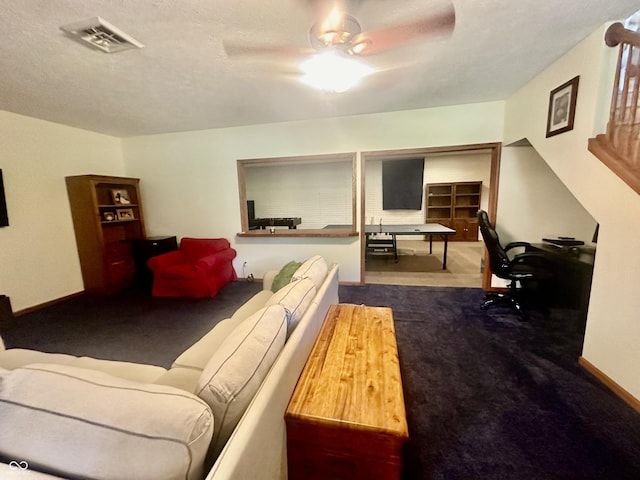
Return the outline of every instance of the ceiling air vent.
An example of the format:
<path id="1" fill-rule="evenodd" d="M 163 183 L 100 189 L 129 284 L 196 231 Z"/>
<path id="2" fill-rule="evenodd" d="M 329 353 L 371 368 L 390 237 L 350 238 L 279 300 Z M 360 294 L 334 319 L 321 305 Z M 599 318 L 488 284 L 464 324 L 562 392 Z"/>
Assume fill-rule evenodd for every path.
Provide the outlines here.
<path id="1" fill-rule="evenodd" d="M 135 48 L 142 48 L 144 45 L 100 17 L 94 17 L 86 20 L 66 25 L 60 27 L 63 31 L 79 42 L 95 47 L 107 53 L 113 53 Z"/>

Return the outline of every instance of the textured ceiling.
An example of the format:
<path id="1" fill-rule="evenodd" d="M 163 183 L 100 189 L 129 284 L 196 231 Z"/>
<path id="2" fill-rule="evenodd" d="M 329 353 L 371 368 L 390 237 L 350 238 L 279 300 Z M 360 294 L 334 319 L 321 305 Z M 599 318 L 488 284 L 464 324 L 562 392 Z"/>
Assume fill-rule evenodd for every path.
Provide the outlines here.
<path id="1" fill-rule="evenodd" d="M 457 27 L 449 39 L 428 38 L 371 58 L 371 63 L 380 71 L 350 92 L 335 94 L 317 92 L 297 81 L 293 65 L 226 57 L 222 44 L 223 39 L 266 45 L 309 46 L 308 33 L 313 20 L 308 0 L 77 0 L 0 0 L 0 109 L 120 137 L 419 108 L 499 100 L 506 98 L 606 21 L 624 18 L 640 8 L 639 0 L 454 0 Z M 143 43 L 146 47 L 109 55 L 66 38 L 59 26 L 99 15 Z M 366 31 L 424 16 L 441 0 L 353 0 L 353 12 Z"/>

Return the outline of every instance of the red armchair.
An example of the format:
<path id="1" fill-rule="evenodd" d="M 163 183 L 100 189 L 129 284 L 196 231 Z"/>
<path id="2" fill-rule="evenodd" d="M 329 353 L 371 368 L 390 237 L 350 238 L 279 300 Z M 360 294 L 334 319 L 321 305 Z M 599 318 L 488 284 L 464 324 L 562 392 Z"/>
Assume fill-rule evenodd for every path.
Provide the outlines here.
<path id="1" fill-rule="evenodd" d="M 222 287 L 237 278 L 232 262 L 237 253 L 224 238 L 215 239 L 181 238 L 179 250 L 173 251 L 153 257 L 148 260 L 147 265 L 153 273 L 153 280 L 152 295 L 156 297 L 175 297 L 186 296 L 198 298 L 214 297 Z"/>

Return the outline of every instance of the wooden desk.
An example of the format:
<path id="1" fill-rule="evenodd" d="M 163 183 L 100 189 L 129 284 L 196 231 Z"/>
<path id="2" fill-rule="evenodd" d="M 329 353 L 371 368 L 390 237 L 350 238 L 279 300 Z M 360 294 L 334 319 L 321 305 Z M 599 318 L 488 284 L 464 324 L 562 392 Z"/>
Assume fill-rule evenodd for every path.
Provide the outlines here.
<path id="1" fill-rule="evenodd" d="M 321 330 L 286 411 L 288 471 L 290 480 L 303 479 L 396 479 L 400 478 L 402 446 L 409 439 L 392 312 L 390 308 L 346 305 L 331 305 Z"/>
<path id="2" fill-rule="evenodd" d="M 581 320 L 586 320 L 588 308 L 596 248 L 587 246 L 569 247 L 559 247 L 548 243 L 530 244 L 524 251 L 543 252 L 552 263 L 555 276 L 547 283 L 549 291 L 547 301 L 553 306 L 574 308 L 578 310 Z"/>

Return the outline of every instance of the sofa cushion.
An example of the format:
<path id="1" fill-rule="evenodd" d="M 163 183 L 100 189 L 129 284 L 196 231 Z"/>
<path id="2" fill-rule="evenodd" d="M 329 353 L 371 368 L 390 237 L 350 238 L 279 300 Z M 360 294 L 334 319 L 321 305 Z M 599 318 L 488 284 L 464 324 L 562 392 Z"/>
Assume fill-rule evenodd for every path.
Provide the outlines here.
<path id="1" fill-rule="evenodd" d="M 104 480 L 129 478 L 154 480 L 165 479 L 196 479 L 202 476 L 205 456 L 213 431 L 213 418 L 209 406 L 196 396 L 174 388 L 157 385 L 146 385 L 121 379 L 105 373 L 69 366 L 45 364 L 35 364 L 12 371 L 0 377 L 0 423 L 2 430 L 0 437 L 0 457 L 24 460 L 36 470 L 72 478 L 99 478 Z"/>
<path id="2" fill-rule="evenodd" d="M 0 462 L 0 478 L 4 479 L 27 480 L 59 480 L 61 477 L 53 476 L 36 471 L 23 461 L 15 461 L 9 461 L 9 464 Z"/>
<path id="3" fill-rule="evenodd" d="M 256 294 L 235 311 L 231 318 L 220 321 L 215 327 L 179 356 L 173 363 L 172 367 L 183 367 L 201 370 L 204 369 L 212 355 L 219 347 L 235 327 L 245 319 L 264 307 L 266 302 L 274 294 L 268 290 L 262 290 Z"/>
<path id="4" fill-rule="evenodd" d="M 199 379 L 196 393 L 208 403 L 213 412 L 216 426 L 211 448 L 211 455 L 214 459 L 221 450 L 256 393 L 279 353 L 285 342 L 287 313 L 282 305 L 274 305 L 261 309 L 238 325 L 211 358 Z"/>
<path id="5" fill-rule="evenodd" d="M 257 293 L 240 307 L 236 311 L 231 318 L 236 324 L 252 315 L 256 312 L 264 307 L 273 294 L 272 290 L 262 290 Z"/>
<path id="6" fill-rule="evenodd" d="M 326 277 L 328 272 L 328 267 L 324 258 L 319 255 L 315 255 L 306 260 L 296 271 L 293 275 L 291 279 L 292 282 L 305 278 L 311 279 L 316 287 L 316 288 L 320 288 Z"/>
<path id="7" fill-rule="evenodd" d="M 295 328 L 313 300 L 316 294 L 316 288 L 312 280 L 307 278 L 303 278 L 287 285 L 278 291 L 267 301 L 267 305 L 281 304 L 287 312 L 287 339 Z"/>
<path id="8" fill-rule="evenodd" d="M 266 301 L 273 295 L 270 291 L 262 290 L 255 295 L 238 309 L 231 318 L 225 319 L 219 322 L 207 333 L 193 345 L 183 352 L 172 364 L 172 368 L 181 367 L 203 370 L 214 353 L 238 324 L 251 315 L 265 306 Z"/>
<path id="9" fill-rule="evenodd" d="M 144 383 L 152 383 L 168 370 L 160 366 L 121 361 L 106 360 L 89 357 L 79 357 L 69 364 L 70 366 L 94 370 L 113 375 L 117 377 L 135 382 Z"/>
<path id="10" fill-rule="evenodd" d="M 202 371 L 191 368 L 175 367 L 177 368 L 172 368 L 166 372 L 153 382 L 154 384 L 171 386 L 191 393 L 195 393 L 201 372 Z"/>
<path id="11" fill-rule="evenodd" d="M 33 350 L 15 348 L 0 352 L 0 367 L 8 370 L 12 370 L 35 363 L 42 363 L 71 366 L 96 370 L 111 374 L 124 379 L 145 383 L 152 382 L 167 370 L 157 366 L 127 362 L 98 359 L 87 357 L 77 357 L 67 354 L 50 353 Z"/>
<path id="12" fill-rule="evenodd" d="M 272 283 L 271 290 L 275 293 L 290 282 L 293 275 L 303 263 L 295 261 L 290 261 L 282 267 L 280 271 L 276 275 Z"/>
<path id="13" fill-rule="evenodd" d="M 205 367 L 211 356 L 218 348 L 233 329 L 234 326 L 230 319 L 224 319 L 218 323 L 200 339 L 176 358 L 171 367 L 172 368 L 189 368 L 194 369 L 201 373 Z"/>
<path id="14" fill-rule="evenodd" d="M 33 350 L 17 348 L 11 348 L 8 350 L 0 351 L 0 367 L 11 370 L 34 363 L 51 363 L 63 365 L 72 363 L 78 358 L 74 356 L 67 354 L 49 353 Z"/>

